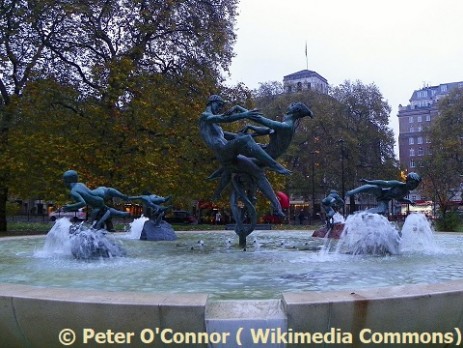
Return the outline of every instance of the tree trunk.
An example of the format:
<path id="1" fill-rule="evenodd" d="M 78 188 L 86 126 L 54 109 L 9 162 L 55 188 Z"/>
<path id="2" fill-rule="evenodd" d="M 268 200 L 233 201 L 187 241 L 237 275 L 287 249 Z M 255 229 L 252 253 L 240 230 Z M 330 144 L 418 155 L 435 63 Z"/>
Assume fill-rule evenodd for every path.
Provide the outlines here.
<path id="1" fill-rule="evenodd" d="M 350 209 L 349 213 L 351 214 L 357 210 L 356 204 L 355 202 L 355 198 L 354 196 L 350 196 Z"/>
<path id="2" fill-rule="evenodd" d="M 8 198 L 8 182 L 7 178 L 8 171 L 7 166 L 3 166 L 0 170 L 0 233 L 7 233 L 7 218 L 6 220 L 7 212 L 6 210 Z M 9 128 L 5 127 L 0 130 L 0 155 L 3 161 L 8 161 L 4 155 L 6 151 L 8 144 L 8 129 Z M 4 115 L 1 115 L 6 123 L 10 123 L 10 119 Z"/>
<path id="3" fill-rule="evenodd" d="M 8 188 L 6 187 L 0 187 L 0 233 L 6 233 L 7 231 L 6 207 L 8 196 Z"/>

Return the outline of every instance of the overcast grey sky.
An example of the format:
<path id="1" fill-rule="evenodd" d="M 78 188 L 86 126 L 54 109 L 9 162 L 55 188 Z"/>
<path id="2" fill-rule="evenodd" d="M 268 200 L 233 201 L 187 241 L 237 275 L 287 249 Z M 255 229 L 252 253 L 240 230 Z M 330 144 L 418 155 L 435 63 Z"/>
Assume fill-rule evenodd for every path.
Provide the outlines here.
<path id="1" fill-rule="evenodd" d="M 375 83 L 392 108 L 390 123 L 397 140 L 398 132 L 397 110 L 399 104 L 407 105 L 413 91 L 420 88 L 425 84 L 432 85 L 449 82 L 463 81 L 463 0 L 432 1 L 428 0 L 286 0 L 240 0 L 237 22 L 237 41 L 235 47 L 236 56 L 231 65 L 230 83 L 244 82 L 251 89 L 258 88 L 259 82 L 282 81 L 283 76 L 306 68 L 305 43 L 308 47 L 308 68 L 324 76 L 333 87 L 347 80 L 359 80 L 366 84 Z"/>

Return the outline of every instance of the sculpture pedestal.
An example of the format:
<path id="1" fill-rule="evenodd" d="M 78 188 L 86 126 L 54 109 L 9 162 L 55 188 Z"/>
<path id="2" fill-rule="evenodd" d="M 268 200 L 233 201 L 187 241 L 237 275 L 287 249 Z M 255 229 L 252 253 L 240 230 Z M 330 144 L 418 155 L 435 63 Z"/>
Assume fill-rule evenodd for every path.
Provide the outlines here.
<path id="1" fill-rule="evenodd" d="M 315 231 L 312 235 L 312 237 L 326 238 L 324 237 L 335 239 L 339 239 L 341 235 L 344 228 L 344 223 L 338 223 L 334 224 L 330 232 L 326 227 L 326 226 L 319 229 Z M 327 237 L 327 235 L 328 231 L 329 233 Z"/>
<path id="2" fill-rule="evenodd" d="M 160 223 L 156 223 L 152 220 L 147 220 L 144 225 L 140 236 L 140 240 L 159 241 L 173 241 L 177 239 L 177 237 L 174 230 L 170 224 L 162 220 Z"/>

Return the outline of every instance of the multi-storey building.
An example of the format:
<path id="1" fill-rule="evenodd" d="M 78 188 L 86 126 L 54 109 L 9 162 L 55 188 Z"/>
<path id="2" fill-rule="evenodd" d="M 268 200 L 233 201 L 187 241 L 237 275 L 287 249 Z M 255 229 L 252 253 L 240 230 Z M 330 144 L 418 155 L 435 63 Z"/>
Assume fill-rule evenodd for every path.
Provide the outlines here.
<path id="1" fill-rule="evenodd" d="M 305 69 L 300 71 L 287 75 L 283 77 L 283 81 L 285 92 L 289 93 L 299 91 L 308 90 L 313 89 L 325 94 L 329 93 L 328 92 L 328 83 L 326 79 L 315 71 Z"/>
<path id="2" fill-rule="evenodd" d="M 447 95 L 453 89 L 457 87 L 463 87 L 463 82 L 454 82 L 442 84 L 435 86 L 428 86 L 414 91 L 410 99 L 410 104 L 406 106 L 399 105 L 398 117 L 399 119 L 399 155 L 401 167 L 409 171 L 415 171 L 417 164 L 422 156 L 426 155 L 429 149 L 429 139 L 426 138 L 425 130 L 431 123 L 438 113 L 437 106 L 437 102 L 443 97 Z"/>
<path id="3" fill-rule="evenodd" d="M 427 86 L 414 91 L 409 101 L 411 103 L 406 106 L 399 105 L 398 117 L 399 119 L 399 156 L 401 168 L 409 172 L 415 171 L 419 172 L 418 166 L 421 158 L 428 153 L 430 141 L 426 135 L 426 130 L 434 119 L 438 114 L 437 103 L 440 99 L 449 94 L 452 89 L 459 87 L 463 87 L 463 82 L 454 82 L 452 83 L 446 83 L 434 86 Z M 414 198 L 419 199 L 419 195 L 417 191 Z"/>

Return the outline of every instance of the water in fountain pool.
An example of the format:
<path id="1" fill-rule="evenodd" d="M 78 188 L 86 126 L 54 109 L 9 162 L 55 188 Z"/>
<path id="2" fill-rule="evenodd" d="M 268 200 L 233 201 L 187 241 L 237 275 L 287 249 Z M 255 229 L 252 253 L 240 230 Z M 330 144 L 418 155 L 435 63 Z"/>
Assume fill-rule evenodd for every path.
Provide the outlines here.
<path id="1" fill-rule="evenodd" d="M 45 257 L 43 251 L 46 244 L 43 238 L 3 239 L 0 244 L 0 283 L 18 283 L 38 286 L 119 291 L 186 293 L 207 293 L 214 299 L 264 299 L 277 298 L 284 292 L 351 290 L 362 288 L 424 283 L 434 283 L 463 278 L 463 262 L 462 237 L 457 234 L 436 234 L 435 240 L 438 250 L 433 253 L 422 253 L 417 250 L 379 257 L 368 255 L 357 255 L 332 252 L 322 254 L 320 250 L 325 242 L 321 239 L 311 237 L 311 231 L 254 231 L 246 252 L 238 247 L 234 231 L 198 232 L 177 232 L 178 240 L 174 242 L 153 242 L 127 238 L 130 233 L 113 235 L 128 253 L 125 257 L 103 258 L 88 260 L 77 260 L 69 254 L 56 252 Z"/>

